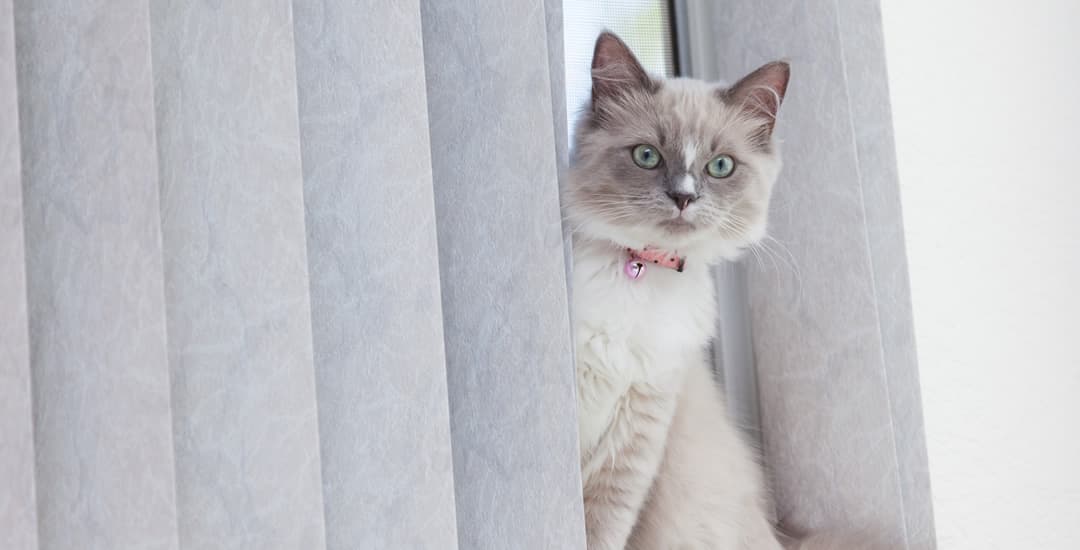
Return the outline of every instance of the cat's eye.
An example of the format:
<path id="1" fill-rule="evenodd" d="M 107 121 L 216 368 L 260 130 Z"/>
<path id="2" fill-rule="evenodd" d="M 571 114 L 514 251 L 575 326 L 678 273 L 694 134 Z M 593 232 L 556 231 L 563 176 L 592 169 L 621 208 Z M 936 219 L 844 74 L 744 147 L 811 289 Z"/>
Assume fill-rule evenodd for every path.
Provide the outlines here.
<path id="1" fill-rule="evenodd" d="M 632 157 L 635 163 L 640 167 L 646 169 L 653 169 L 660 165 L 662 158 L 658 151 L 653 146 L 642 144 L 636 146 L 632 151 Z"/>
<path id="2" fill-rule="evenodd" d="M 725 155 L 720 155 L 711 160 L 706 166 L 706 170 L 709 176 L 716 178 L 724 178 L 728 177 L 734 172 L 735 166 L 735 161 L 731 156 Z"/>

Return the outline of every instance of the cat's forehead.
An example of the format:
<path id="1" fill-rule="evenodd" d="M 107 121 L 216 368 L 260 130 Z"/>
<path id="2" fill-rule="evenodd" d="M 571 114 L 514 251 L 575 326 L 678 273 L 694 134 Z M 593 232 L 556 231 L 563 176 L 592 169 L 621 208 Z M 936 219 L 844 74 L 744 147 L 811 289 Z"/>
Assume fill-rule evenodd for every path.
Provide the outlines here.
<path id="1" fill-rule="evenodd" d="M 650 111 L 646 116 L 633 117 L 632 125 L 642 134 L 652 134 L 658 145 L 667 148 L 690 148 L 700 155 L 707 155 L 719 148 L 728 146 L 740 140 L 738 124 L 731 124 L 736 121 L 738 112 L 721 99 L 718 87 L 698 80 L 684 79 L 669 79 L 646 101 L 640 103 L 638 108 Z"/>

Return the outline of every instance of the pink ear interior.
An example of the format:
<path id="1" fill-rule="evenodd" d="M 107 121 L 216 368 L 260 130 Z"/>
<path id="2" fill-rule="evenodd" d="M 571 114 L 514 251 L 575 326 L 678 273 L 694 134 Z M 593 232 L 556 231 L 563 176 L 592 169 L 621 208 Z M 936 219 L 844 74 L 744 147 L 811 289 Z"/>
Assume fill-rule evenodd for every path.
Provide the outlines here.
<path id="1" fill-rule="evenodd" d="M 785 95 L 790 75 L 790 66 L 785 62 L 778 61 L 766 64 L 742 79 L 723 94 L 725 99 L 730 103 L 737 106 L 754 115 L 766 119 L 769 131 L 773 128 L 777 113 Z"/>
<path id="2" fill-rule="evenodd" d="M 595 46 L 592 64 L 592 79 L 593 83 L 592 98 L 594 103 L 599 99 L 616 96 L 636 88 L 655 91 L 656 85 L 626 44 L 615 34 L 605 31 L 598 38 Z"/>

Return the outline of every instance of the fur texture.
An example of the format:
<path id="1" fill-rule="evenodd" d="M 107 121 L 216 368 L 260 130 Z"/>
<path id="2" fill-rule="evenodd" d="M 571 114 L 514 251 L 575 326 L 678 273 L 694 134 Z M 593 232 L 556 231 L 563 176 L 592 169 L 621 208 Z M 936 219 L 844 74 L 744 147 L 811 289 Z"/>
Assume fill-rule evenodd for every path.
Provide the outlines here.
<path id="1" fill-rule="evenodd" d="M 593 64 L 593 96 L 576 135 L 574 163 L 564 202 L 574 238 L 574 305 L 582 469 L 589 550 L 666 550 L 671 549 L 782 550 L 765 511 L 763 482 L 754 456 L 726 415 L 725 407 L 704 355 L 717 316 L 709 265 L 733 257 L 764 236 L 770 194 L 781 164 L 771 131 L 788 82 L 788 66 L 782 63 L 769 64 L 729 88 L 686 79 L 660 80 L 648 75 L 621 40 L 606 32 L 598 39 Z M 677 251 L 688 260 L 684 271 L 652 268 L 638 281 L 623 275 L 628 249 L 649 245 Z M 638 145 L 649 145 L 663 157 L 660 165 L 647 170 L 636 163 L 631 151 Z M 706 165 L 721 154 L 735 159 L 735 171 L 723 179 L 711 176 Z"/>

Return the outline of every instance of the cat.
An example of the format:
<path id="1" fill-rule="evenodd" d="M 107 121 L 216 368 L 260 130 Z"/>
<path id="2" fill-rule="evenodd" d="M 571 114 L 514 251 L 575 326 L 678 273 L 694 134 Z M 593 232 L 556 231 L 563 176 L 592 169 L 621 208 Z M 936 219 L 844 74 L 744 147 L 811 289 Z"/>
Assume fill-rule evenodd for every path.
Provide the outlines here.
<path id="1" fill-rule="evenodd" d="M 571 167 L 563 201 L 573 248 L 573 307 L 581 460 L 588 550 L 779 550 L 783 548 L 767 514 L 763 477 L 754 455 L 730 420 L 706 359 L 706 347 L 714 335 L 717 314 L 710 265 L 735 258 L 765 235 L 770 196 L 782 164 L 772 132 L 791 72 L 785 62 L 768 63 L 728 88 L 686 78 L 660 79 L 649 74 L 619 37 L 606 31 L 597 38 L 592 65 L 592 95 L 577 127 Z"/>

